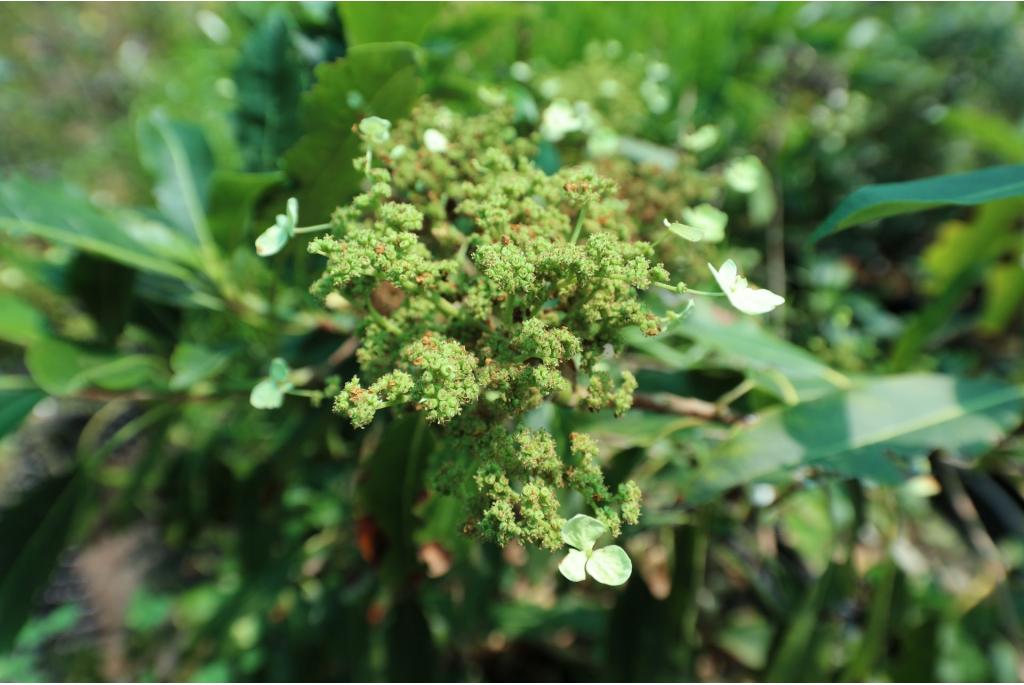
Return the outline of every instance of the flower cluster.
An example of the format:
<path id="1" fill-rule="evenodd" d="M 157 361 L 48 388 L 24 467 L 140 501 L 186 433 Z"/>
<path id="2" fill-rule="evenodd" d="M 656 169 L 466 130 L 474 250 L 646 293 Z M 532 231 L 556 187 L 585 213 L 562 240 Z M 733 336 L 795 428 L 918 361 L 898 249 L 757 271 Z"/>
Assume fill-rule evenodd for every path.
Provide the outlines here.
<path id="1" fill-rule="evenodd" d="M 353 163 L 367 174 L 367 190 L 332 215 L 328 234 L 310 241 L 309 250 L 326 258 L 325 268 L 310 290 L 326 301 L 345 300 L 363 314 L 357 358 L 362 374 L 349 380 L 334 398 L 334 408 L 359 428 L 369 425 L 381 409 L 416 412 L 439 428 L 444 447 L 436 451 L 431 470 L 434 490 L 453 495 L 466 504 L 466 530 L 502 544 L 515 539 L 553 549 L 563 545 L 560 491 L 577 491 L 612 537 L 640 518 L 640 489 L 631 481 L 609 489 L 600 467 L 597 445 L 586 435 L 574 434 L 564 454 L 548 432 L 523 427 L 524 415 L 548 401 L 621 415 L 630 409 L 637 381 L 629 372 L 613 377 L 602 358 L 619 348 L 624 329 L 636 327 L 648 335 L 658 335 L 664 322 L 646 307 L 642 292 L 669 279 L 651 244 L 637 238 L 638 228 L 616 184 L 588 167 L 570 167 L 550 176 L 535 165 L 536 140 L 519 136 L 512 125 L 513 112 L 498 107 L 481 116 L 467 117 L 425 102 L 405 121 L 393 124 L 371 118 L 358 127 L 367 152 Z M 692 230 L 705 231 L 719 217 L 707 212 L 689 218 Z"/>

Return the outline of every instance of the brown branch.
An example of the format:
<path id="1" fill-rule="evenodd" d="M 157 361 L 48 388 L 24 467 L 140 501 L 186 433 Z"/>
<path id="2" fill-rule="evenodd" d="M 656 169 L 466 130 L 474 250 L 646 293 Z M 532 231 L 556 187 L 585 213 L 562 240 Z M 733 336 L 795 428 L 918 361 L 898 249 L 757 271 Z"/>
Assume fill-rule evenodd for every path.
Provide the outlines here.
<path id="1" fill-rule="evenodd" d="M 728 423 L 733 423 L 736 419 L 729 409 L 707 401 L 696 398 L 680 396 L 663 392 L 651 394 L 635 393 L 633 403 L 634 407 L 651 411 L 682 416 L 689 416 Z"/>

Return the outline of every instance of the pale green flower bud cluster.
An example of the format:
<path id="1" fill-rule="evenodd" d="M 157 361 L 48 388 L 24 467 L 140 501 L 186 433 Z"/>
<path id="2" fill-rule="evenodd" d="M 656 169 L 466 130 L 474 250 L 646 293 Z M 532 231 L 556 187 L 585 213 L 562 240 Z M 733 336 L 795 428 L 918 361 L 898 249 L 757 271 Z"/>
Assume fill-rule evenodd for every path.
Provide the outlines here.
<path id="1" fill-rule="evenodd" d="M 334 400 L 334 408 L 359 428 L 370 424 L 382 408 L 421 413 L 425 420 L 440 427 L 443 447 L 435 453 L 431 481 L 438 491 L 454 495 L 466 504 L 466 530 L 502 544 L 514 539 L 551 548 L 562 547 L 560 491 L 575 490 L 614 536 L 640 516 L 640 492 L 634 483 L 624 483 L 613 492 L 605 484 L 594 442 L 577 435 L 568 454 L 560 454 L 550 433 L 521 428 L 523 415 L 547 401 L 622 414 L 629 409 L 637 381 L 626 372 L 618 383 L 596 365 L 609 348 L 618 349 L 624 328 L 637 326 L 651 336 L 661 331 L 662 321 L 644 305 L 641 291 L 669 278 L 649 243 L 636 240 L 636 225 L 613 183 L 589 168 L 569 168 L 550 177 L 532 163 L 534 141 L 517 137 L 509 111 L 498 109 L 470 118 L 425 103 L 407 120 L 388 127 L 374 121 L 363 131 L 369 154 L 353 162 L 368 175 L 368 190 L 334 213 L 329 234 L 310 241 L 309 250 L 326 258 L 324 271 L 311 288 L 321 298 L 341 296 L 365 313 L 357 356 L 367 388 L 359 378 L 350 379 Z"/>
<path id="2" fill-rule="evenodd" d="M 622 371 L 621 376 L 621 382 L 616 384 L 609 373 L 603 370 L 595 370 L 590 377 L 585 404 L 588 409 L 596 412 L 610 406 L 616 416 L 623 416 L 632 406 L 634 393 L 639 385 L 634 375 L 628 371 Z"/>

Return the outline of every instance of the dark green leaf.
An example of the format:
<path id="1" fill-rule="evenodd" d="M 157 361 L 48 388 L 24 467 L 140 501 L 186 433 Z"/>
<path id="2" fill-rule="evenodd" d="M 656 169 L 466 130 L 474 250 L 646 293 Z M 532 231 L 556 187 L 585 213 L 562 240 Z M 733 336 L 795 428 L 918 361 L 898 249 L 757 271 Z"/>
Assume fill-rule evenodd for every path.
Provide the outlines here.
<path id="1" fill-rule="evenodd" d="M 235 112 L 235 121 L 238 140 L 248 169 L 259 171 L 275 169 L 278 157 L 295 141 L 299 131 L 298 115 L 303 73 L 286 12 L 278 10 L 268 13 L 249 33 L 241 50 L 241 58 L 234 74 L 238 95 Z"/>
<path id="2" fill-rule="evenodd" d="M 365 482 L 360 491 L 363 508 L 383 537 L 382 557 L 378 560 L 381 565 L 381 574 L 385 582 L 402 585 L 414 573 L 418 565 L 413 537 L 417 523 L 413 510 L 413 506 L 422 488 L 427 458 L 433 448 L 433 439 L 420 417 L 410 416 L 398 420 L 389 426 L 380 444 L 366 464 Z"/>
<path id="3" fill-rule="evenodd" d="M 115 341 L 128 321 L 134 299 L 133 293 L 136 271 L 122 265 L 84 253 L 77 255 L 71 263 L 67 272 L 68 286 L 75 296 L 78 302 L 96 323 L 99 335 L 103 343 L 111 344 Z"/>
<path id="4" fill-rule="evenodd" d="M 75 512 L 83 493 L 83 481 L 72 473 L 43 481 L 24 494 L 17 504 L 0 511 L 0 574 L 0 635 L 0 652 L 9 649 L 23 624 L 28 617 L 39 593 L 45 586 L 60 556 L 72 533 Z"/>
<path id="5" fill-rule="evenodd" d="M 420 88 L 418 48 L 408 43 L 383 43 L 354 47 L 344 59 L 321 65 L 316 69 L 316 85 L 302 99 L 303 128 L 307 132 L 285 156 L 285 168 L 303 186 L 298 195 L 306 223 L 324 220 L 333 208 L 356 191 L 361 174 L 353 168 L 352 160 L 359 155 L 360 141 L 351 128 L 365 116 L 372 115 L 394 119 L 405 115 L 418 95 Z M 359 94 L 364 104 L 357 110 L 349 104 L 351 92 Z"/>
<path id="6" fill-rule="evenodd" d="M 390 682 L 429 682 L 435 679 L 437 654 L 431 633 L 421 606 L 415 595 L 409 594 L 399 601 L 391 611 L 385 633 L 388 654 L 386 676 Z"/>
<path id="7" fill-rule="evenodd" d="M 762 479 L 778 477 L 800 466 L 821 466 L 860 478 L 890 483 L 900 478 L 902 473 L 887 457 L 891 455 L 919 455 L 938 448 L 967 457 L 976 457 L 1020 424 L 1024 405 L 1024 388 L 990 380 L 971 380 L 936 374 L 908 374 L 861 381 L 851 389 L 795 406 L 766 412 L 756 424 L 740 428 L 694 471 L 686 487 L 687 501 L 694 504 L 708 500 L 730 488 Z"/>
<path id="8" fill-rule="evenodd" d="M 16 430 L 36 405 L 46 394 L 36 388 L 27 388 L 25 389 L 0 389 L 0 438 Z"/>
<path id="9" fill-rule="evenodd" d="M 871 185 L 860 188 L 846 198 L 812 234 L 811 240 L 815 241 L 855 225 L 888 217 L 950 205 L 971 206 L 1008 198 L 1024 197 L 1024 165 L 1007 165 L 987 168 L 972 172 L 933 177 L 912 181 Z"/>
<path id="10" fill-rule="evenodd" d="M 823 637 L 819 626 L 822 609 L 832 593 L 838 570 L 837 566 L 829 566 L 825 573 L 810 589 L 804 600 L 782 632 L 781 637 L 773 653 L 770 667 L 764 678 L 765 682 L 811 682 L 823 679 L 817 657 L 817 646 Z"/>

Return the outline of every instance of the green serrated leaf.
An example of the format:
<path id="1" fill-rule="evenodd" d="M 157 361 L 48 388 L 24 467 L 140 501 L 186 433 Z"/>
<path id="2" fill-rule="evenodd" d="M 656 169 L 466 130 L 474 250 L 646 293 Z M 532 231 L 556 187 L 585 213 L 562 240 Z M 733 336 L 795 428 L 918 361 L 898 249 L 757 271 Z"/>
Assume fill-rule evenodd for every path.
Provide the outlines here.
<path id="1" fill-rule="evenodd" d="M 303 87 L 303 71 L 289 15 L 281 10 L 272 10 L 247 34 L 234 75 L 238 95 L 234 114 L 238 140 L 247 168 L 253 170 L 273 170 L 280 155 L 294 143 L 299 131 L 299 102 Z"/>
<path id="2" fill-rule="evenodd" d="M 425 2 L 410 2 L 370 3 L 341 3 L 339 7 L 346 39 L 351 46 L 388 41 L 406 41 L 417 44 L 426 34 L 441 8 L 440 4 Z"/>
<path id="3" fill-rule="evenodd" d="M 376 43 L 352 47 L 344 59 L 318 66 L 315 72 L 316 85 L 303 96 L 301 111 L 305 135 L 284 155 L 284 168 L 301 183 L 298 195 L 307 221 L 323 221 L 337 204 L 357 191 L 361 173 L 353 168 L 352 161 L 360 152 L 360 139 L 351 127 L 366 116 L 374 115 L 393 120 L 400 118 L 408 112 L 420 91 L 420 50 L 410 43 Z"/>

